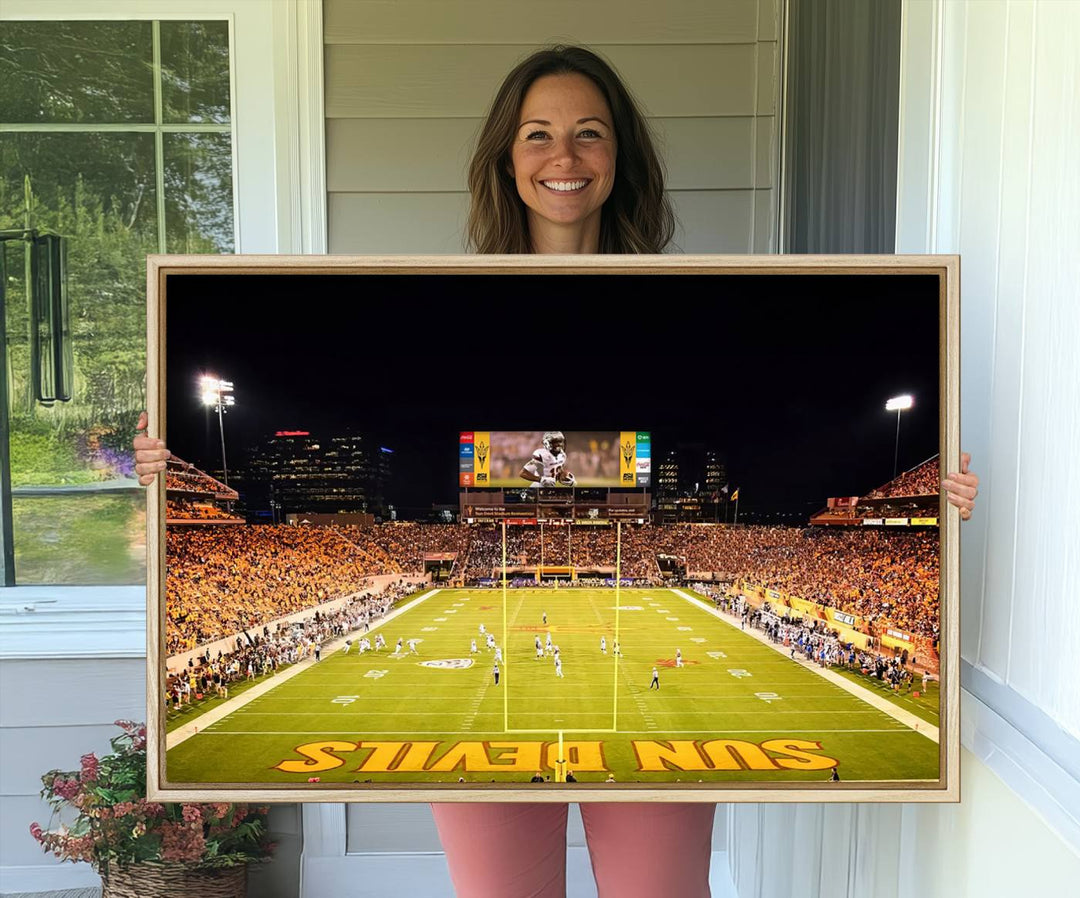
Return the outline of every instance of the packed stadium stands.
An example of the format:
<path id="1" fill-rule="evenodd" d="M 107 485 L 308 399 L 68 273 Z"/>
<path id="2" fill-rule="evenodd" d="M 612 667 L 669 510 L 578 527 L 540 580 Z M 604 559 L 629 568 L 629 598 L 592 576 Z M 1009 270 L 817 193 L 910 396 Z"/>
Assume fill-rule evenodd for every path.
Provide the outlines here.
<path id="1" fill-rule="evenodd" d="M 354 592 L 363 587 L 368 576 L 401 572 L 401 566 L 373 541 L 359 547 L 334 529 L 265 525 L 168 529 L 166 538 L 168 615 L 167 652 L 171 655 L 249 628 L 260 627 L 271 620 Z"/>
<path id="2" fill-rule="evenodd" d="M 223 500 L 234 500 L 238 498 L 236 491 L 198 469 L 193 465 L 173 455 L 168 461 L 165 477 L 166 493 L 174 498 L 198 496 Z"/>
<path id="3" fill-rule="evenodd" d="M 890 482 L 868 493 L 864 498 L 872 499 L 938 495 L 941 489 L 940 480 L 939 457 L 935 456 L 909 471 L 905 472 Z"/>
<path id="4" fill-rule="evenodd" d="M 465 582 L 497 576 L 502 553 L 500 527 L 426 524 L 385 525 L 368 529 L 271 525 L 170 529 L 167 536 L 168 648 L 170 655 L 356 591 L 373 575 L 422 572 L 425 552 L 457 552 Z M 688 573 L 710 572 L 719 580 L 745 580 L 931 638 L 938 633 L 938 531 L 895 532 L 867 528 L 839 531 L 812 528 L 624 525 L 621 575 L 644 583 L 660 583 L 657 553 L 684 557 Z M 544 529 L 543 556 L 546 564 L 566 564 L 585 569 L 615 566 L 615 529 L 548 527 Z M 541 563 L 540 528 L 515 527 L 508 535 L 507 562 L 526 567 Z"/>

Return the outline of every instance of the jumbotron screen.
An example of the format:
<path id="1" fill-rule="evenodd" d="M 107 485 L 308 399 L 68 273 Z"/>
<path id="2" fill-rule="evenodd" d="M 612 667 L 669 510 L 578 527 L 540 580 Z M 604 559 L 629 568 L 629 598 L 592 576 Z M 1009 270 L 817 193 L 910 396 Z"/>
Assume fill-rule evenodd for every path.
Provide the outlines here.
<path id="1" fill-rule="evenodd" d="M 651 437 L 648 431 L 470 431 L 459 433 L 459 486 L 464 487 L 512 488 L 536 486 L 627 487 L 649 487 L 651 475 Z"/>

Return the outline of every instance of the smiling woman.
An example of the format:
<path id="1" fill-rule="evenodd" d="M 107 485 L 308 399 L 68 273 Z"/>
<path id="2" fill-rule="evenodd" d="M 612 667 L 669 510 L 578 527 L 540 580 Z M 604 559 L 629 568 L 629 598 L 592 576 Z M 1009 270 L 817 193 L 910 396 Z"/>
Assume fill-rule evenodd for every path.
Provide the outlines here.
<path id="1" fill-rule="evenodd" d="M 664 173 L 643 114 L 615 71 L 595 53 L 580 47 L 556 47 L 535 52 L 511 71 L 499 89 L 483 125 L 468 174 L 471 203 L 468 227 L 469 247 L 480 253 L 660 253 L 671 243 L 675 219 L 664 191 Z"/>
<path id="2" fill-rule="evenodd" d="M 521 123 L 511 148 L 511 168 L 518 193 L 527 210 L 528 229 L 534 252 L 583 253 L 599 245 L 602 207 L 611 194 L 616 167 L 616 143 L 609 106 L 595 84 L 583 75 L 563 74 L 540 77 L 528 90 L 520 111 Z"/>

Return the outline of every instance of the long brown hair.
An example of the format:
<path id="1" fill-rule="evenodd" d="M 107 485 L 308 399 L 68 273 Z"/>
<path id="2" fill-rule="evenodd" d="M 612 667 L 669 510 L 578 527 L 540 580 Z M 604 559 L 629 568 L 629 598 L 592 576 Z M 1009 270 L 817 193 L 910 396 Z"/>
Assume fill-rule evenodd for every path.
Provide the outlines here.
<path id="1" fill-rule="evenodd" d="M 523 100 L 531 85 L 541 77 L 557 74 L 580 74 L 590 79 L 602 93 L 612 114 L 617 146 L 614 185 L 602 209 L 599 248 L 600 254 L 659 253 L 670 243 L 674 232 L 674 217 L 663 186 L 664 174 L 645 119 L 632 96 L 610 65 L 593 52 L 579 46 L 557 46 L 535 52 L 512 69 L 498 90 L 482 128 L 467 176 L 471 199 L 467 231 L 469 248 L 479 253 L 532 253 L 525 208 L 510 172 L 510 152 Z"/>

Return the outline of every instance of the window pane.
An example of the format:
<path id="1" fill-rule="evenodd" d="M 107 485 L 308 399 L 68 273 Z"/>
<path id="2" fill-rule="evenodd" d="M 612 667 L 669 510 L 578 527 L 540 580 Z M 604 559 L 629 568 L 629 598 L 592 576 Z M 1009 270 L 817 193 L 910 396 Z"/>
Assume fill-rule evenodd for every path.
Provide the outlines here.
<path id="1" fill-rule="evenodd" d="M 145 490 L 134 488 L 128 493 L 95 495 L 89 494 L 20 498 L 17 492 L 13 501 L 13 525 L 16 536 L 15 551 L 16 572 L 19 584 L 126 585 L 145 583 Z"/>
<path id="2" fill-rule="evenodd" d="M 17 582 L 90 583 L 131 583 L 143 576 L 144 561 L 126 549 L 138 528 L 144 496 L 136 489 L 131 496 L 99 495 L 96 490 L 134 485 L 130 445 L 136 416 L 145 403 L 145 255 L 158 249 L 153 135 L 108 133 L 0 134 L 0 230 L 29 226 L 67 237 L 67 284 L 74 367 L 73 401 L 46 406 L 35 401 L 30 376 L 29 314 L 22 241 L 5 242 L 7 276 L 4 315 L 8 345 L 12 472 Z M 67 488 L 85 486 L 92 494 L 54 498 L 37 495 L 39 488 Z M 100 539 L 100 552 L 91 548 Z"/>
<path id="3" fill-rule="evenodd" d="M 167 123 L 228 123 L 230 119 L 230 97 L 228 23 L 224 21 L 190 22 L 163 21 L 160 26 L 161 46 L 163 121 Z"/>
<path id="4" fill-rule="evenodd" d="M 216 134 L 164 134 L 166 235 L 166 247 L 168 253 L 231 253 L 234 248 L 231 135 Z"/>
<path id="5" fill-rule="evenodd" d="M 154 122 L 151 22 L 5 22 L 0 30 L 0 122 L 11 123 L 105 123 Z"/>

